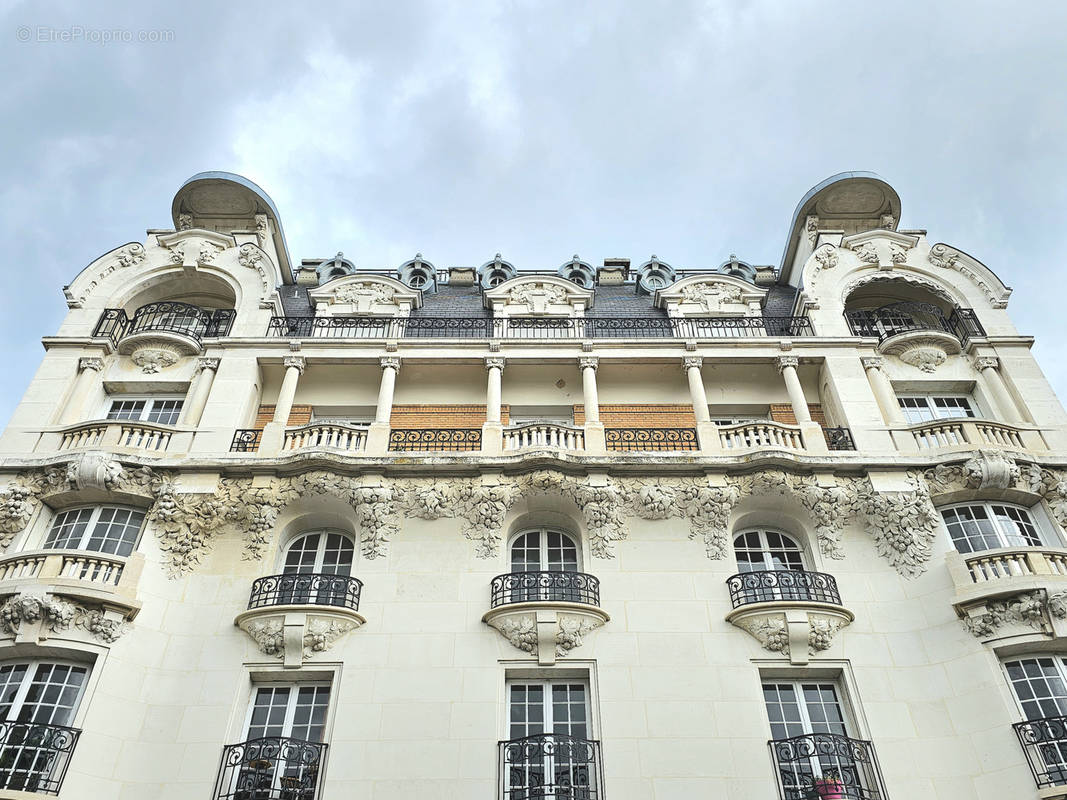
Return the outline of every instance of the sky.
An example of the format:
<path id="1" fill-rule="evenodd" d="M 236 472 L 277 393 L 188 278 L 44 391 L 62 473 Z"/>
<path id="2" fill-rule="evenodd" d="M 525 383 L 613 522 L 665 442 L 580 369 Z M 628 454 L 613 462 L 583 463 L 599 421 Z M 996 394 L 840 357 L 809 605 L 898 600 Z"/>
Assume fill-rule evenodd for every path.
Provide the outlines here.
<path id="1" fill-rule="evenodd" d="M 1034 353 L 1062 399 L 1067 399 L 1062 233 L 1067 215 L 1067 4 L 1061 0 L 992 3 L 974 0 L 874 3 L 801 0 L 619 0 L 293 3 L 272 7 L 264 3 L 69 3 L 0 1 L 0 238 L 4 243 L 8 290 L 0 294 L 0 331 L 8 358 L 0 392 L 0 426 L 6 422 L 42 360 L 40 337 L 55 333 L 66 311 L 61 288 L 97 256 L 154 228 L 171 227 L 170 200 L 184 179 L 205 169 L 238 172 L 260 184 L 277 203 L 294 260 L 344 254 L 359 267 L 396 267 L 419 251 L 438 267 L 482 264 L 498 252 L 521 269 L 554 269 L 577 253 L 592 264 L 620 255 L 640 263 L 653 253 L 678 268 L 715 267 L 734 253 L 749 263 L 778 265 L 794 207 L 806 190 L 828 175 L 847 170 L 873 170 L 902 196 L 901 228 L 917 228 L 980 259 L 1014 289 L 1009 309 L 1021 333 L 1037 337 Z"/>

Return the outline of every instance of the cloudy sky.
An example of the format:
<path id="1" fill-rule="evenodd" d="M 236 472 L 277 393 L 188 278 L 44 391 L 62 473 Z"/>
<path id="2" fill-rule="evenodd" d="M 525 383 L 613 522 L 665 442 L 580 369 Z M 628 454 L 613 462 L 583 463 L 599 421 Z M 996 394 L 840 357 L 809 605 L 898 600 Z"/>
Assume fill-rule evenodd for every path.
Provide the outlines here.
<path id="1" fill-rule="evenodd" d="M 419 251 L 439 266 L 482 263 L 498 251 L 521 268 L 554 268 L 575 253 L 596 264 L 606 256 L 659 257 L 679 267 L 715 266 L 732 253 L 750 262 L 778 264 L 794 205 L 809 187 L 830 174 L 856 168 L 880 173 L 903 198 L 902 227 L 927 227 L 932 239 L 957 245 L 982 260 L 1015 289 L 1010 308 L 1021 331 L 1037 337 L 1036 355 L 1062 397 L 1067 398 L 1062 232 L 1067 216 L 1067 4 L 1061 0 L 993 3 L 977 0 L 871 3 L 788 0 L 678 0 L 358 2 L 270 7 L 265 3 L 65 3 L 0 1 L 0 107 L 7 109 L 0 133 L 0 225 L 8 277 L 0 308 L 7 372 L 0 390 L 0 424 L 7 420 L 41 359 L 39 337 L 55 331 L 65 311 L 60 288 L 101 252 L 167 225 L 173 192 L 190 174 L 215 168 L 245 174 L 265 188 L 279 206 L 294 259 L 327 256 L 341 249 L 360 266 L 396 266 Z"/>

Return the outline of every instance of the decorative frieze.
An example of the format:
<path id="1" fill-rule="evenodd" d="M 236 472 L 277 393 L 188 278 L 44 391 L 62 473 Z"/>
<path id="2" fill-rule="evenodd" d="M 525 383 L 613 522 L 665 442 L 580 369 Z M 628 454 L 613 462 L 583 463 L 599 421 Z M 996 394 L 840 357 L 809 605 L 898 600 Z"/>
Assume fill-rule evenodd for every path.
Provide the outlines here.
<path id="1" fill-rule="evenodd" d="M 119 613 L 60 598 L 47 593 L 39 594 L 24 592 L 8 598 L 0 608 L 0 627 L 6 635 L 15 636 L 18 641 L 38 642 L 50 637 L 67 635 L 75 628 L 103 643 L 110 644 L 117 640 L 124 634 L 128 627 Z"/>

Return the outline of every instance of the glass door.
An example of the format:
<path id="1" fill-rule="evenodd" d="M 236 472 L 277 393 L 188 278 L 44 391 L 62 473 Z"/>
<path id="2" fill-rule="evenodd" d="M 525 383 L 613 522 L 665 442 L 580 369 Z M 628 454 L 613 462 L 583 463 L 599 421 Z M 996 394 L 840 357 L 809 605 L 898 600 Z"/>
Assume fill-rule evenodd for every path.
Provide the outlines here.
<path id="1" fill-rule="evenodd" d="M 560 800 L 595 800 L 597 793 L 595 747 L 590 738 L 587 690 L 585 683 L 568 682 L 532 681 L 511 683 L 508 687 L 509 743 L 505 760 L 507 800 L 540 800 L 545 797 Z"/>
<path id="2" fill-rule="evenodd" d="M 511 550 L 511 572 L 515 576 L 509 602 L 522 602 L 540 600 L 557 600 L 581 602 L 580 593 L 572 575 L 579 571 L 579 558 L 577 545 L 569 536 L 559 531 L 545 530 L 536 530 L 521 534 L 514 540 Z"/>
<path id="3" fill-rule="evenodd" d="M 348 536 L 340 532 L 323 531 L 305 534 L 294 541 L 288 548 L 282 572 L 285 577 L 279 584 L 279 601 L 284 604 L 345 605 L 349 581 L 342 579 L 350 576 L 354 555 L 354 544 Z"/>

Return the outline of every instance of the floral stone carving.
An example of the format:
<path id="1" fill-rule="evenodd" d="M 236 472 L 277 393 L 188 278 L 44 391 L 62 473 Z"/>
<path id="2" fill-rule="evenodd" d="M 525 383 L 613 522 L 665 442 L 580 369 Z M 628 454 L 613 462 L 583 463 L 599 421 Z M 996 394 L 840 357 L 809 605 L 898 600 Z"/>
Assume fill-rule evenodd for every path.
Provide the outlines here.
<path id="1" fill-rule="evenodd" d="M 1012 596 L 986 602 L 967 609 L 963 621 L 966 628 L 976 637 L 980 639 L 995 638 L 1001 627 L 1027 627 L 1041 633 L 1051 633 L 1047 595 L 1044 590 L 1033 590 Z"/>
<path id="2" fill-rule="evenodd" d="M 0 627 L 6 634 L 15 636 L 17 642 L 39 642 L 56 635 L 68 635 L 73 628 L 81 630 L 95 640 L 109 644 L 118 640 L 126 630 L 128 626 L 120 613 L 61 599 L 50 594 L 36 594 L 25 592 L 8 598 L 0 608 Z"/>
<path id="3" fill-rule="evenodd" d="M 234 624 L 245 632 L 264 655 L 282 659 L 285 667 L 299 667 L 305 661 L 330 650 L 337 641 L 350 632 L 365 624 L 366 619 L 352 609 L 286 606 L 282 607 L 263 607 L 243 612 L 236 617 Z"/>
<path id="4" fill-rule="evenodd" d="M 736 608 L 726 617 L 727 621 L 751 634 L 765 650 L 786 655 L 792 664 L 805 664 L 813 657 L 831 648 L 838 632 L 853 621 L 854 615 L 844 608 L 820 603 L 807 603 L 796 601 L 770 601 Z"/>
<path id="5" fill-rule="evenodd" d="M 535 601 L 501 606 L 486 613 L 482 621 L 496 630 L 513 646 L 519 650 L 536 656 L 540 665 L 550 665 L 582 645 L 585 636 L 610 620 L 609 615 L 600 608 L 562 601 Z"/>

